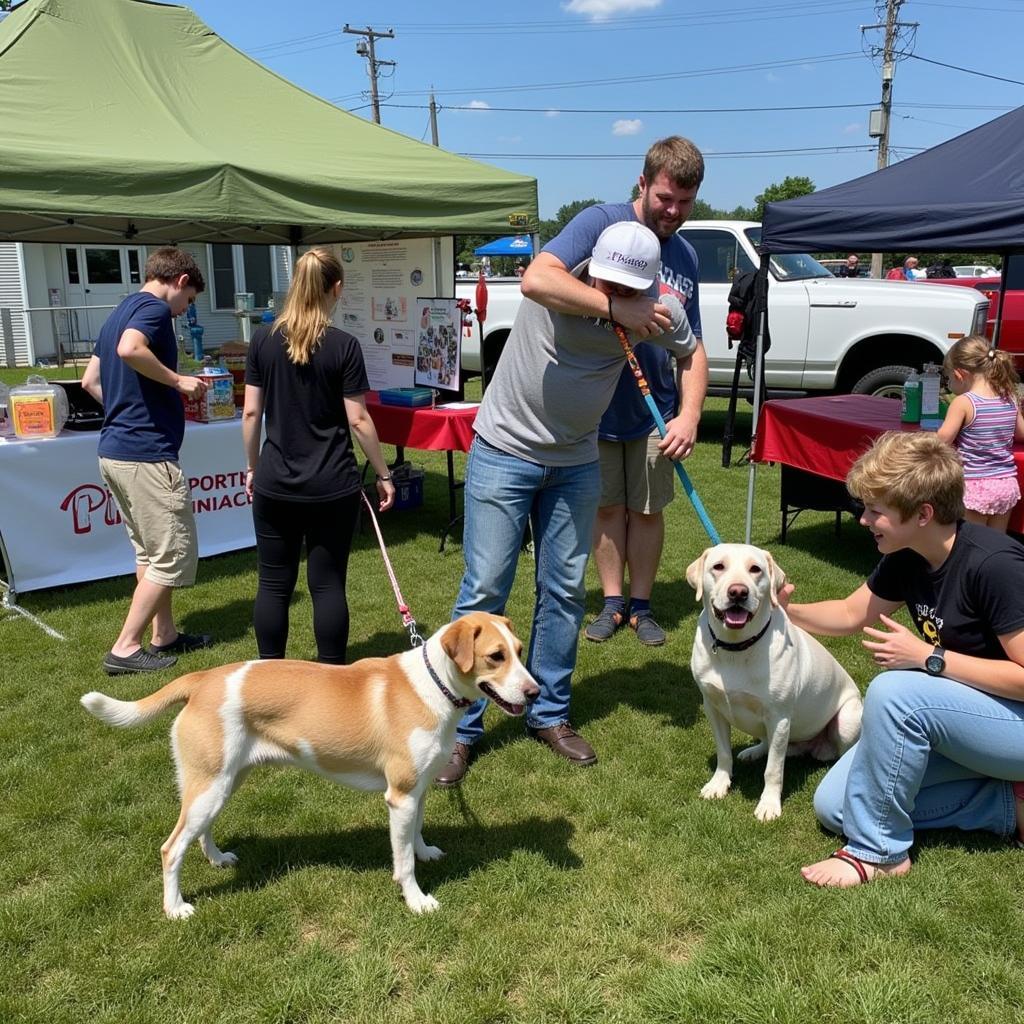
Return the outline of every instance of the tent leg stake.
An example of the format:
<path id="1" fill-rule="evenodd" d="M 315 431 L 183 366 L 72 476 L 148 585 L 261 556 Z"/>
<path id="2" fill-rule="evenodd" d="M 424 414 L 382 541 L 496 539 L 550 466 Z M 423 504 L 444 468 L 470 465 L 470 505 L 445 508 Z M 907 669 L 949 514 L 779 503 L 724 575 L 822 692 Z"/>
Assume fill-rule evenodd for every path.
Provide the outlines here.
<path id="1" fill-rule="evenodd" d="M 62 641 L 67 641 L 66 637 L 48 625 L 32 613 L 18 605 L 14 600 L 14 594 L 6 583 L 0 580 L 0 588 L 2 588 L 2 597 L 0 597 L 0 606 L 6 611 L 11 611 L 26 618 L 49 636 Z"/>

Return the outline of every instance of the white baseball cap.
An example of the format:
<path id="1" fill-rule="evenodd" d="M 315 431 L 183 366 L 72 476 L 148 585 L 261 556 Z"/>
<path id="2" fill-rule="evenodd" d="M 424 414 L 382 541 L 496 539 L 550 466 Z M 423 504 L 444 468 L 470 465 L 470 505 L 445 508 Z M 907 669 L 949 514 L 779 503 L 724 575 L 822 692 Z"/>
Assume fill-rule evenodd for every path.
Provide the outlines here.
<path id="1" fill-rule="evenodd" d="M 588 271 L 592 277 L 613 282 L 643 291 L 647 290 L 657 277 L 660 269 L 661 243 L 653 231 L 637 221 L 624 221 L 610 225 L 600 235 L 593 249 Z"/>

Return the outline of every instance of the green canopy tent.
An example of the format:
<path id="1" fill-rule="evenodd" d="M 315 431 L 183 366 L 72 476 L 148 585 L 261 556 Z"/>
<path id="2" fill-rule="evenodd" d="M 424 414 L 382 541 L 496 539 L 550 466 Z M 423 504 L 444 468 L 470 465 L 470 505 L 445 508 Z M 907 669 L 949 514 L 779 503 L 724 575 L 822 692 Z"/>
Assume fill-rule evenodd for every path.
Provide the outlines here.
<path id="1" fill-rule="evenodd" d="M 511 217 L 525 215 L 531 225 L 537 221 L 537 180 L 456 156 L 346 113 L 288 82 L 227 44 L 185 7 L 137 0 L 26 0 L 0 24 L 0 240 L 51 242 L 127 242 L 152 245 L 189 241 L 284 244 L 508 232 Z"/>

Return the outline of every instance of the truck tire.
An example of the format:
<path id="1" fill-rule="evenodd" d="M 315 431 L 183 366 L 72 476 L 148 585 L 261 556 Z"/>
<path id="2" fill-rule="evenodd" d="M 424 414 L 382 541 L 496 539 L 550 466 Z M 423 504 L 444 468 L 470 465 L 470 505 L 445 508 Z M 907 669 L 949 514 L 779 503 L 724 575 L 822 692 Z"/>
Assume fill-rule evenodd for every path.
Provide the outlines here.
<path id="1" fill-rule="evenodd" d="M 880 397 L 897 398 L 901 397 L 903 385 L 909 375 L 915 371 L 913 367 L 901 365 L 889 365 L 876 368 L 867 373 L 858 380 L 851 390 L 852 394 L 870 395 Z"/>

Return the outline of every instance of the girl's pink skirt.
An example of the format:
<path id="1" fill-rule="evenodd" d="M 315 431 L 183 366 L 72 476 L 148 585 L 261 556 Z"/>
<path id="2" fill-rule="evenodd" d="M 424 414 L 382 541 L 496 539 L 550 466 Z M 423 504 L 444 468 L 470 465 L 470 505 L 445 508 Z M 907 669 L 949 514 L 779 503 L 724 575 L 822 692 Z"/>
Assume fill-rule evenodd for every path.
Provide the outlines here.
<path id="1" fill-rule="evenodd" d="M 965 488 L 964 503 L 966 508 L 983 515 L 1002 515 L 1011 511 L 1020 499 L 1021 493 L 1016 475 L 1001 477 L 977 478 L 965 480 Z"/>

